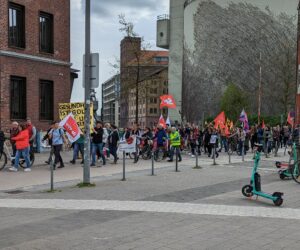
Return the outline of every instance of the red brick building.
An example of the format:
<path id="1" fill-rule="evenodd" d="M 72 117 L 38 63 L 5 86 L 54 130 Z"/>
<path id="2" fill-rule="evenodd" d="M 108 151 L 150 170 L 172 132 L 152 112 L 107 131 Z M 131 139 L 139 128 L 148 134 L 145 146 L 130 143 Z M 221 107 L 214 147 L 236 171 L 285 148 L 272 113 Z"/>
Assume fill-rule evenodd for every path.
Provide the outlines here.
<path id="1" fill-rule="evenodd" d="M 5 130 L 13 120 L 20 121 L 24 121 L 26 117 L 30 117 L 34 125 L 39 129 L 45 130 L 48 126 L 49 122 L 58 118 L 58 103 L 70 101 L 72 85 L 70 63 L 70 0 L 0 0 L 0 127 Z"/>
<path id="2" fill-rule="evenodd" d="M 120 126 L 123 127 L 132 126 L 136 121 L 136 88 L 138 85 L 138 123 L 143 127 L 156 125 L 161 114 L 159 97 L 168 92 L 168 69 L 169 55 L 168 51 L 158 51 L 142 49 L 141 38 L 137 37 L 125 37 L 121 42 L 121 53 L 120 58 L 121 64 L 120 81 L 121 85 L 120 106 Z M 162 110 L 163 114 L 166 115 L 166 110 Z"/>

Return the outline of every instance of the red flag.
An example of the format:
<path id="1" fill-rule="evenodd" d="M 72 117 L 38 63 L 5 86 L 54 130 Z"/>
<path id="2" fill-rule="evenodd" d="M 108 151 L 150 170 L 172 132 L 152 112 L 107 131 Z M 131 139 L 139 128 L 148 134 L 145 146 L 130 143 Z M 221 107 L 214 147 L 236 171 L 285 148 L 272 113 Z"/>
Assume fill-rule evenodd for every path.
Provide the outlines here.
<path id="1" fill-rule="evenodd" d="M 294 126 L 294 117 L 292 113 L 290 112 L 289 111 L 287 119 L 287 123 L 288 123 L 292 126 Z"/>
<path id="2" fill-rule="evenodd" d="M 265 128 L 265 124 L 263 119 L 262 124 L 262 128 L 264 129 Z"/>
<path id="3" fill-rule="evenodd" d="M 166 124 L 165 120 L 162 115 L 161 115 L 159 119 L 158 125 L 160 125 L 164 128 L 166 128 Z"/>
<path id="4" fill-rule="evenodd" d="M 219 128 L 224 128 L 225 126 L 226 118 L 225 120 L 225 115 L 224 111 L 220 113 L 214 120 L 214 125 L 215 123 L 214 127 L 216 128 L 221 127 Z"/>
<path id="5" fill-rule="evenodd" d="M 163 109 L 161 108 L 165 107 L 173 109 L 176 108 L 176 104 L 174 98 L 173 99 L 172 95 L 162 95 L 164 96 L 160 96 L 161 101 L 160 105 L 160 109 Z"/>

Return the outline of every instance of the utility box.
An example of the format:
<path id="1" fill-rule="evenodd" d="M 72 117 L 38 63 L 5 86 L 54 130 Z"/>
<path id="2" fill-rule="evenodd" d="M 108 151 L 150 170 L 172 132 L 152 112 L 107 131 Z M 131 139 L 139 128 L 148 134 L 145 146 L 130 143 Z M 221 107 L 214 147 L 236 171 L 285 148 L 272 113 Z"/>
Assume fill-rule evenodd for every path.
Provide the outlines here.
<path id="1" fill-rule="evenodd" d="M 156 46 L 161 48 L 168 49 L 169 49 L 170 33 L 170 20 L 168 15 L 162 15 L 157 17 L 157 35 Z"/>

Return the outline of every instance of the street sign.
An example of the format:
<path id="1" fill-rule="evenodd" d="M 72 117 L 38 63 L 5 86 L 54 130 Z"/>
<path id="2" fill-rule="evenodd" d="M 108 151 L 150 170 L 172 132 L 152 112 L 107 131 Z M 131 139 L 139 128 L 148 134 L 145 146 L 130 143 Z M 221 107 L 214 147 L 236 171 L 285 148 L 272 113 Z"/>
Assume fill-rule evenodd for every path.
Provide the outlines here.
<path id="1" fill-rule="evenodd" d="M 99 87 L 99 53 L 91 53 L 91 79 L 91 89 L 94 89 Z M 83 57 L 83 88 L 85 88 L 85 54 Z"/>

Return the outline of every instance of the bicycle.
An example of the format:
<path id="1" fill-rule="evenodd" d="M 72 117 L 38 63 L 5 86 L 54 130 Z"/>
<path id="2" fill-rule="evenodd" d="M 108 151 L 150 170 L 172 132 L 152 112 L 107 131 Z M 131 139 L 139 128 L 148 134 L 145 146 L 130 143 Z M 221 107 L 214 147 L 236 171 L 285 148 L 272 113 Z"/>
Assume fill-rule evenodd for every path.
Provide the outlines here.
<path id="1" fill-rule="evenodd" d="M 167 157 L 167 149 L 166 151 L 167 146 L 167 142 L 164 143 L 164 146 L 157 146 L 157 140 L 154 140 L 153 153 L 154 159 L 156 162 L 160 162 L 161 161 Z"/>
<path id="2" fill-rule="evenodd" d="M 300 171 L 299 167 L 300 167 L 298 159 L 297 150 L 297 149 L 300 150 L 300 145 L 296 145 L 295 141 L 292 146 L 291 157 L 289 167 L 292 178 L 296 183 L 300 184 Z"/>
<path id="3" fill-rule="evenodd" d="M 1 153 L 0 151 L 0 171 L 4 169 L 8 162 L 8 159 L 13 165 L 15 158 L 11 153 L 7 144 L 5 140 L 3 144 L 3 149 Z M 30 150 L 30 166 L 32 166 L 34 162 L 35 158 L 33 150 Z M 26 165 L 25 159 L 21 158 L 19 160 L 19 166 L 25 169 Z"/>

